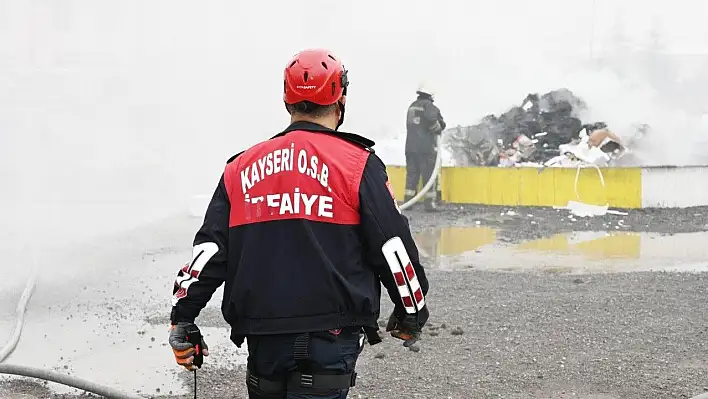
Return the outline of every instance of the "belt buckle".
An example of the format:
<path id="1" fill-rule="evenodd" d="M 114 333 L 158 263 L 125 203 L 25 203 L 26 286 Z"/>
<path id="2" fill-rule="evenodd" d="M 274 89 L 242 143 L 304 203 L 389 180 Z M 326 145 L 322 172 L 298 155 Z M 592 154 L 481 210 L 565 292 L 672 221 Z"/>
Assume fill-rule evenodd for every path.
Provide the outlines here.
<path id="1" fill-rule="evenodd" d="M 259 388 L 259 378 L 255 376 L 251 373 L 249 372 L 247 376 L 247 384 L 255 388 Z"/>
<path id="2" fill-rule="evenodd" d="M 300 385 L 301 387 L 312 388 L 314 379 L 313 375 L 309 374 L 304 374 L 303 372 L 300 377 Z"/>

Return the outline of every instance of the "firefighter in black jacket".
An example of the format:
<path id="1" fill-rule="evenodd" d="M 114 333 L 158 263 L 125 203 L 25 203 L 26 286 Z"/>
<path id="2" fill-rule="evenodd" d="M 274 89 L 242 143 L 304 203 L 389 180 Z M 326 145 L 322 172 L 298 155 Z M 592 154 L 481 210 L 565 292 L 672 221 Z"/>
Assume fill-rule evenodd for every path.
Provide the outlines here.
<path id="1" fill-rule="evenodd" d="M 247 384 L 250 398 L 291 398 L 345 398 L 356 377 L 355 366 L 366 336 L 371 344 L 379 342 L 380 290 L 382 282 L 395 305 L 386 330 L 409 346 L 417 340 L 429 313 L 424 299 L 429 286 L 406 218 L 400 213 L 383 163 L 372 149 L 373 142 L 361 136 L 337 131 L 343 121 L 348 83 L 347 72 L 338 59 L 326 50 L 307 50 L 295 55 L 284 70 L 284 103 L 291 116 L 291 125 L 275 136 L 233 157 L 226 165 L 194 241 L 193 260 L 180 270 L 174 286 L 169 340 L 178 364 L 192 371 L 195 348 L 188 340 L 189 331 L 198 331 L 194 320 L 219 286 L 225 282 L 222 313 L 232 328 L 231 339 L 239 348 L 245 339 L 248 347 Z M 202 342 L 203 355 L 208 355 L 208 347 Z"/>
<path id="2" fill-rule="evenodd" d="M 406 160 L 406 182 L 404 203 L 408 201 L 416 195 L 419 182 L 422 176 L 423 184 L 427 183 L 434 171 L 438 148 L 436 141 L 446 126 L 445 122 L 438 107 L 434 103 L 434 92 L 422 85 L 417 91 L 418 97 L 408 108 L 407 117 L 407 134 L 405 150 Z M 427 211 L 436 211 L 437 183 L 424 195 L 424 206 Z"/>

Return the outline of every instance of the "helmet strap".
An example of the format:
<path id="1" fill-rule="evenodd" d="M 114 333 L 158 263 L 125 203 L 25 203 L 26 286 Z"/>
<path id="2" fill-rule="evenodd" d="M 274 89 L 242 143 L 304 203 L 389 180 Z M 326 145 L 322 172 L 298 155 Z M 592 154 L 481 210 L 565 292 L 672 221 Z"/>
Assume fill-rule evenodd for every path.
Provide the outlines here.
<path id="1" fill-rule="evenodd" d="M 338 105 L 340 110 L 340 117 L 336 128 L 334 129 L 337 130 L 338 130 L 341 125 L 343 124 L 345 115 L 345 108 L 344 104 L 340 101 L 338 101 Z"/>

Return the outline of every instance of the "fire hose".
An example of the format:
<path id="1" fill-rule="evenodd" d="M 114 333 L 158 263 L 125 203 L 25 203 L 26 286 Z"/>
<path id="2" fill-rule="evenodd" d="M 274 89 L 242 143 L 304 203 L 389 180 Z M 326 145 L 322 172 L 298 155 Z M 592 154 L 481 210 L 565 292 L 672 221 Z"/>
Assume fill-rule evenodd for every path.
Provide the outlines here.
<path id="1" fill-rule="evenodd" d="M 405 210 L 411 207 L 425 195 L 432 188 L 436 181 L 438 177 L 440 170 L 442 166 L 442 158 L 440 146 L 440 136 L 436 136 L 436 147 L 438 148 L 436 157 L 435 166 L 432 173 L 430 177 L 426 183 L 418 193 L 411 199 L 400 206 L 400 210 Z"/>
<path id="2" fill-rule="evenodd" d="M 0 364 L 0 374 L 7 374 L 33 378 L 57 383 L 75 388 L 108 398 L 123 399 L 142 399 L 141 397 L 129 394 L 79 378 L 44 369 L 41 369 L 18 365 Z"/>
<path id="3" fill-rule="evenodd" d="M 141 399 L 140 396 L 129 394 L 79 378 L 55 372 L 50 370 L 42 369 L 19 365 L 8 364 L 4 362 L 15 350 L 19 342 L 24 324 L 24 318 L 28 302 L 34 291 L 36 283 L 36 276 L 32 276 L 28 281 L 16 309 L 17 317 L 16 323 L 13 335 L 10 340 L 0 351 L 0 374 L 4 374 L 13 375 L 38 379 L 57 383 L 109 398 L 122 399 Z"/>

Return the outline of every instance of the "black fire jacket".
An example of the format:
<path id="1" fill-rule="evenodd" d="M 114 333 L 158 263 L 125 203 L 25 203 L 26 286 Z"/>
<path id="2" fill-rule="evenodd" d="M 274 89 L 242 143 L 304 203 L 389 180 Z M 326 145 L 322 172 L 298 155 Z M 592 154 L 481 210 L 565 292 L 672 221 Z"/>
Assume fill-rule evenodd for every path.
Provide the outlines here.
<path id="1" fill-rule="evenodd" d="M 383 163 L 371 148 L 373 142 L 360 136 L 334 131 L 312 123 L 296 122 L 275 137 L 254 146 L 229 160 L 208 207 L 203 224 L 194 238 L 193 260 L 179 271 L 173 290 L 171 322 L 193 322 L 219 286 L 225 283 L 222 311 L 225 319 L 232 327 L 232 340 L 240 345 L 244 336 L 321 331 L 348 326 L 376 326 L 380 313 L 381 282 L 385 286 L 398 314 L 417 314 L 425 305 L 428 282 L 406 219 L 398 208 Z"/>

